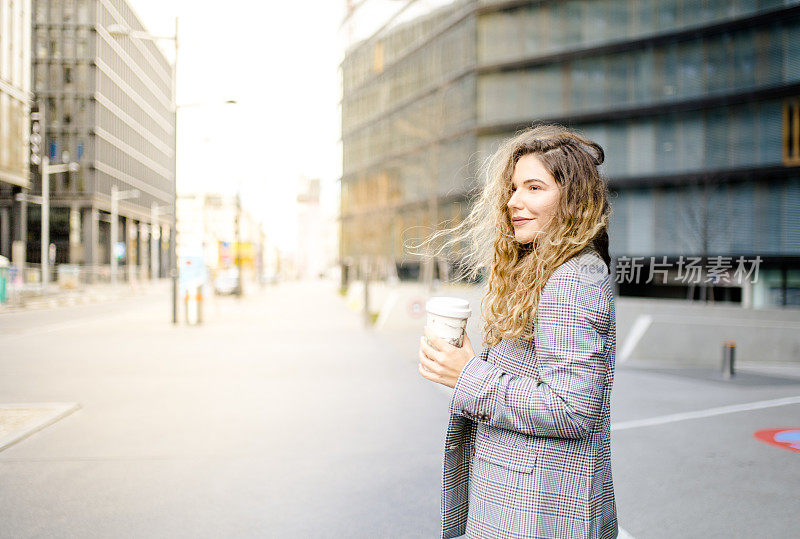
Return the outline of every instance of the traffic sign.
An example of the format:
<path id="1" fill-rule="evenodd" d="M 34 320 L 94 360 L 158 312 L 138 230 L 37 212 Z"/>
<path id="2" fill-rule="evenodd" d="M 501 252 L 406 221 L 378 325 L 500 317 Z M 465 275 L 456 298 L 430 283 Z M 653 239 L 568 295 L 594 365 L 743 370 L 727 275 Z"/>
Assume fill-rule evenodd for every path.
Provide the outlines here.
<path id="1" fill-rule="evenodd" d="M 410 316 L 414 318 L 419 318 L 425 315 L 425 303 L 423 299 L 417 298 L 409 302 L 408 307 L 408 311 Z"/>
<path id="2" fill-rule="evenodd" d="M 41 114 L 35 105 L 31 110 L 31 132 L 29 140 L 30 144 L 30 162 L 36 165 L 41 165 L 41 159 L 42 135 Z"/>

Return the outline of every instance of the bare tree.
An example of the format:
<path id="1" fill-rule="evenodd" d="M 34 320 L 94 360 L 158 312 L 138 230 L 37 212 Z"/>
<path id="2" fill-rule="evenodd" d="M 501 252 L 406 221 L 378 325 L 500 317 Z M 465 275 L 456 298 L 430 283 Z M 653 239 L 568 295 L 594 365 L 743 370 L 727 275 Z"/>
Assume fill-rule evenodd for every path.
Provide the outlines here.
<path id="1" fill-rule="evenodd" d="M 681 246 L 682 250 L 697 254 L 701 257 L 701 264 L 706 265 L 710 254 L 712 240 L 723 236 L 729 233 L 733 226 L 733 218 L 729 211 L 726 204 L 721 205 L 716 202 L 727 194 L 724 183 L 714 180 L 708 175 L 702 175 L 694 181 L 688 184 L 683 191 L 682 201 L 679 205 Z M 699 285 L 701 302 L 714 301 L 713 292 L 713 287 L 709 287 L 703 271 Z M 698 283 L 690 283 L 686 299 L 692 299 Z"/>

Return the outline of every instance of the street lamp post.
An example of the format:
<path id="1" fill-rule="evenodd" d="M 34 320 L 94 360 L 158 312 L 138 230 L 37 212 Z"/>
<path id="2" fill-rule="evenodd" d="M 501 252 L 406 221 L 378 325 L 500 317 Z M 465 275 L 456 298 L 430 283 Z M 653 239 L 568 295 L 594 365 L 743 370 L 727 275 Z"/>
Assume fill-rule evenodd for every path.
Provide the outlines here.
<path id="1" fill-rule="evenodd" d="M 59 165 L 50 165 L 48 156 L 42 156 L 40 163 L 40 168 L 42 180 L 42 196 L 36 196 L 23 193 L 19 193 L 15 196 L 15 200 L 42 205 L 41 212 L 41 280 L 42 292 L 45 292 L 49 281 L 49 207 L 49 175 L 55 173 L 74 172 L 79 169 L 79 165 L 75 162 Z"/>
<path id="2" fill-rule="evenodd" d="M 49 175 L 51 174 L 78 171 L 78 164 L 73 162 L 59 165 L 50 165 L 48 156 L 43 156 L 40 168 L 42 181 L 41 210 L 41 281 L 42 291 L 45 292 L 49 282 L 49 246 L 50 242 L 49 235 L 49 212 L 50 206 L 49 201 L 50 197 L 49 192 Z"/>
<path id="3" fill-rule="evenodd" d="M 171 96 L 171 101 L 173 116 L 173 187 L 172 214 L 170 230 L 170 275 L 172 282 L 172 324 L 178 324 L 178 274 L 176 248 L 177 233 L 176 229 L 177 223 L 177 135 L 177 71 L 179 44 L 178 35 L 178 17 L 175 21 L 175 32 L 173 36 L 162 36 L 152 35 L 143 31 L 136 31 L 117 24 L 110 25 L 106 30 L 113 36 L 126 36 L 131 38 L 152 41 L 165 40 L 172 41 L 174 45 L 175 55 L 172 65 Z"/>
<path id="4" fill-rule="evenodd" d="M 158 269 L 160 260 L 158 246 L 155 240 L 154 232 L 158 226 L 159 228 L 159 239 L 160 237 L 160 228 L 158 224 L 158 216 L 167 206 L 159 206 L 154 201 L 151 205 L 150 245 L 151 249 L 150 253 L 151 273 L 151 280 L 155 280 L 158 276 L 159 271 Z"/>
<path id="5" fill-rule="evenodd" d="M 179 45 L 178 34 L 179 24 L 179 20 L 176 16 L 175 23 L 175 30 L 173 38 L 175 56 L 172 66 L 172 75 L 171 100 L 173 108 L 173 188 L 172 223 L 170 229 L 170 272 L 172 283 L 172 324 L 177 326 L 178 320 L 178 273 L 176 248 L 177 236 L 177 126 L 178 116 L 177 93 L 177 72 Z"/>

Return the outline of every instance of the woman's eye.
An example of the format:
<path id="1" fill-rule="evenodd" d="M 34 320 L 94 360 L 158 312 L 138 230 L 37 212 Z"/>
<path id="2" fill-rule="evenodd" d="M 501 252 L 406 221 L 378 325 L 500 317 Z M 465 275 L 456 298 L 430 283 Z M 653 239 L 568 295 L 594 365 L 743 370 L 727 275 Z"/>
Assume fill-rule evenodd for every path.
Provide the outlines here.
<path id="1" fill-rule="evenodd" d="M 538 190 L 539 188 L 539 187 L 535 185 L 531 185 L 530 188 L 532 190 Z"/>

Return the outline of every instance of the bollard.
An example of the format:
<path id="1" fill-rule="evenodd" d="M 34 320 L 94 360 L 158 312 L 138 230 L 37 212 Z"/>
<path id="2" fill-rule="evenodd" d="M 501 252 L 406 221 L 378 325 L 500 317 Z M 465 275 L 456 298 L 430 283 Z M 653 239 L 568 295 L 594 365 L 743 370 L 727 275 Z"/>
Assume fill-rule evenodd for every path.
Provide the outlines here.
<path id="1" fill-rule="evenodd" d="M 198 285 L 197 290 L 196 296 L 197 312 L 197 324 L 202 324 L 203 318 L 203 304 L 202 285 Z"/>
<path id="2" fill-rule="evenodd" d="M 200 308 L 199 301 L 202 296 L 198 293 L 193 293 L 187 289 L 185 296 L 185 305 L 186 323 L 189 325 L 195 325 L 199 323 L 200 319 Z"/>
<path id="3" fill-rule="evenodd" d="M 184 297 L 184 305 L 185 321 L 187 325 L 191 324 L 190 319 L 191 318 L 190 314 L 192 310 L 192 306 L 190 300 L 190 294 L 188 290 L 187 290 Z"/>
<path id="4" fill-rule="evenodd" d="M 736 342 L 733 340 L 726 340 L 723 344 L 722 374 L 723 379 L 728 380 L 732 378 L 735 374 L 735 352 Z"/>

